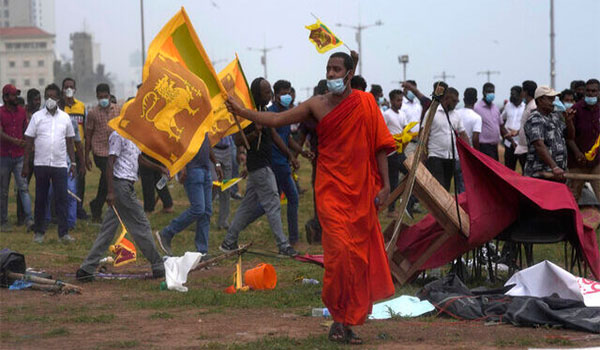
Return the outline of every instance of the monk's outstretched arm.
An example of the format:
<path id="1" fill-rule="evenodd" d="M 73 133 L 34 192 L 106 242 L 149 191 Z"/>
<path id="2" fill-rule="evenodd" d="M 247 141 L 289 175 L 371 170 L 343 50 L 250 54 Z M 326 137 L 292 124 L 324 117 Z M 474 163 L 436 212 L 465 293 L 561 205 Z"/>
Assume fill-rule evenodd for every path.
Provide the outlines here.
<path id="1" fill-rule="evenodd" d="M 388 164 L 387 155 L 385 150 L 379 150 L 376 155 L 379 173 L 382 181 L 383 186 L 376 198 L 375 203 L 378 207 L 384 203 L 387 199 L 389 195 L 390 191 L 390 186 L 388 172 Z"/>
<path id="2" fill-rule="evenodd" d="M 234 101 L 229 98 L 225 103 L 230 113 L 234 114 L 269 127 L 278 127 L 303 121 L 307 119 L 312 115 L 310 105 L 312 103 L 311 99 L 307 100 L 296 107 L 279 113 L 269 112 L 260 112 L 243 108 Z"/>

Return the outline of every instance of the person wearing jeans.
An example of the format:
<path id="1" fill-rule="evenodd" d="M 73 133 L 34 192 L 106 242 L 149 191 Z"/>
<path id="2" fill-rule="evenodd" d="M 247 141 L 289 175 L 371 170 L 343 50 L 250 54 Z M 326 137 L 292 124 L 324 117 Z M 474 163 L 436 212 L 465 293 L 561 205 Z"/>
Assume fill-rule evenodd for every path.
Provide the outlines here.
<path id="1" fill-rule="evenodd" d="M 27 115 L 25 109 L 19 106 L 17 102 L 17 96 L 21 93 L 13 85 L 8 84 L 3 87 L 2 96 L 4 105 L 0 109 L 0 228 L 2 231 L 9 230 L 7 211 L 9 185 L 11 173 L 14 174 L 18 196 L 21 200 L 24 210 L 25 218 L 28 229 L 33 224 L 31 213 L 31 202 L 28 191 L 28 184 L 25 177 L 21 177 L 24 159 L 24 149 L 25 143 L 23 135 L 27 124 Z"/>
<path id="2" fill-rule="evenodd" d="M 175 235 L 194 223 L 196 224 L 195 243 L 197 251 L 203 254 L 208 254 L 209 231 L 210 219 L 212 212 L 212 181 L 210 172 L 209 161 L 215 162 L 215 167 L 219 180 L 222 180 L 222 173 L 221 164 L 215 160 L 214 155 L 210 147 L 210 142 L 207 135 L 200 149 L 196 155 L 179 174 L 179 180 L 183 182 L 186 193 L 190 202 L 190 207 L 182 213 L 176 218 L 171 221 L 169 225 L 159 232 L 157 230 L 155 234 L 160 246 L 167 255 L 172 255 L 171 242 Z"/>
<path id="3" fill-rule="evenodd" d="M 216 159 L 221 165 L 224 179 L 230 179 L 233 177 L 232 160 L 232 153 L 231 149 L 234 148 L 233 141 L 231 136 L 226 136 L 219 141 L 213 148 L 213 151 Z M 219 193 L 219 213 L 217 223 L 218 229 L 229 229 L 229 224 L 228 220 L 230 212 L 230 202 L 231 196 L 230 194 L 233 190 L 233 187 Z M 219 189 L 215 189 L 215 191 L 219 191 Z"/>

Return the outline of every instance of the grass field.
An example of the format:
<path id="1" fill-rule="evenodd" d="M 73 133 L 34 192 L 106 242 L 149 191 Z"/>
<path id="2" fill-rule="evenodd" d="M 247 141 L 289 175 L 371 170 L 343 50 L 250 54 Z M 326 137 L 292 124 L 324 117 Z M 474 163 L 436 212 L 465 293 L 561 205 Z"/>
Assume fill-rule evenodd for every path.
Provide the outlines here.
<path id="1" fill-rule="evenodd" d="M 225 260 L 207 270 L 193 272 L 189 277 L 187 294 L 160 290 L 160 280 L 104 280 L 82 285 L 85 291 L 80 295 L 55 295 L 39 291 L 16 291 L 0 290 L 0 349 L 74 348 L 97 349 L 199 349 L 333 349 L 341 347 L 327 340 L 325 319 L 311 317 L 311 308 L 323 307 L 320 295 L 321 285 L 304 285 L 297 281 L 304 277 L 322 280 L 323 269 L 317 266 L 286 259 L 244 254 L 244 270 L 263 262 L 271 263 L 277 271 L 278 283 L 273 291 L 253 291 L 231 295 L 223 293 L 223 289 L 232 284 L 232 275 L 235 270 L 233 258 Z M 396 348 L 417 349 L 440 348 L 521 348 L 525 346 L 591 344 L 599 340 L 580 339 L 586 334 L 545 329 L 521 329 L 505 325 L 489 328 L 480 323 L 468 323 L 428 316 L 414 319 L 396 319 L 380 322 L 368 322 L 360 330 L 369 348 L 391 349 Z M 75 273 L 99 231 L 99 225 L 80 220 L 71 234 L 78 240 L 68 246 L 57 241 L 56 225 L 49 227 L 44 244 L 32 244 L 32 235 L 22 227 L 15 227 L 15 197 L 12 188 L 9 195 L 9 216 L 14 230 L 0 235 L 0 247 L 7 247 L 25 255 L 28 267 L 49 272 L 56 278 L 75 283 L 74 278 L 66 276 Z M 304 224 L 312 215 L 312 193 L 310 187 L 310 165 L 304 160 L 299 172 L 301 187 L 309 190 L 300 197 L 299 223 L 301 240 L 297 248 L 301 253 L 322 254 L 320 246 L 308 245 L 305 239 Z M 263 216 L 241 233 L 240 243 L 254 241 L 254 249 L 277 251 L 267 220 Z M 175 214 L 161 214 L 162 204 L 157 204 L 157 212 L 149 216 L 153 229 L 161 229 L 189 205 L 182 186 L 172 181 L 169 187 L 175 203 Z M 172 246 L 176 256 L 194 250 L 194 226 L 173 238 Z M 219 255 L 218 247 L 226 232 L 216 228 L 218 203 L 214 201 L 210 237 L 210 255 Z M 537 261 L 548 259 L 562 264 L 562 245 L 536 246 L 535 255 Z M 141 273 L 150 271 L 149 263 L 140 255 L 137 263 L 110 270 L 119 273 Z M 99 172 L 96 168 L 87 177 L 85 207 L 89 212 L 89 202 L 95 195 Z M 414 295 L 422 285 L 415 283 L 396 288 L 396 295 Z M 232 199 L 231 218 L 240 202 Z M 381 222 L 384 228 L 389 221 L 382 213 Z M 487 283 L 480 280 L 469 282 L 473 286 Z M 141 187 L 138 181 L 136 187 L 141 201 Z M 284 231 L 288 232 L 283 207 Z"/>

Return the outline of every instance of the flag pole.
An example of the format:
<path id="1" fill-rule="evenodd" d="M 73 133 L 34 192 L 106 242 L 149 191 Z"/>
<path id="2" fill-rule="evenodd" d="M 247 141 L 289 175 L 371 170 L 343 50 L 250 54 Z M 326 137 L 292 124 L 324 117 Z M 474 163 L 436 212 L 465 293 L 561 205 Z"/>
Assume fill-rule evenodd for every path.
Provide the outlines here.
<path id="1" fill-rule="evenodd" d="M 352 49 L 347 45 L 345 41 L 342 42 L 345 47 L 350 51 L 352 51 Z M 317 21 L 321 21 L 320 20 L 314 13 L 310 12 L 310 13 Z"/>

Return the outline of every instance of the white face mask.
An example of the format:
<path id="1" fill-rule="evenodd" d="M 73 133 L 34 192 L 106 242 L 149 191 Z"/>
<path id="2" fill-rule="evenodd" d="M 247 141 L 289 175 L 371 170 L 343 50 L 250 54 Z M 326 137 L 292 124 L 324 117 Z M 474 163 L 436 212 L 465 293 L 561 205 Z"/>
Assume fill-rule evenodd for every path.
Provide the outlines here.
<path id="1" fill-rule="evenodd" d="M 45 103 L 45 107 L 50 111 L 56 109 L 57 105 L 57 101 L 51 98 L 48 98 Z"/>
<path id="2" fill-rule="evenodd" d="M 65 96 L 69 98 L 72 98 L 74 96 L 75 90 L 72 88 L 67 88 L 65 91 Z"/>

